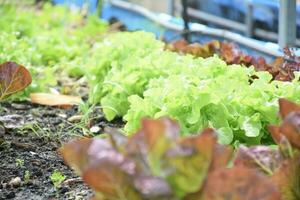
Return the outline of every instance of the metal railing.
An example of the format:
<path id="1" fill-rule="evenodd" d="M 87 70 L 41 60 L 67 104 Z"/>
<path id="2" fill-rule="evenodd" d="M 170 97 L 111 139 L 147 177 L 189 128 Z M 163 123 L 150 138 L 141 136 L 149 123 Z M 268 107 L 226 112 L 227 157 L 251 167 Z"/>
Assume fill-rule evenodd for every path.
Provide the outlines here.
<path id="1" fill-rule="evenodd" d="M 282 56 L 282 52 L 281 52 L 276 44 L 271 42 L 266 42 L 262 43 L 255 40 L 227 30 L 222 29 L 212 28 L 199 24 L 195 23 L 191 23 L 189 29 L 193 32 L 197 32 L 203 35 L 208 35 L 214 37 L 220 37 L 232 41 L 250 48 L 259 52 L 261 52 L 271 56 Z M 143 16 L 151 20 L 156 23 L 161 25 L 168 29 L 178 31 L 183 31 L 184 29 L 183 25 L 171 22 L 169 17 L 165 15 L 158 15 L 141 6 L 122 0 L 109 0 L 110 4 L 118 7 L 138 13 Z"/>
<path id="2" fill-rule="evenodd" d="M 279 33 L 268 31 L 264 29 L 254 27 L 253 11 L 257 5 L 249 0 L 246 0 L 247 5 L 247 9 L 244 23 L 239 22 L 221 17 L 212 14 L 190 7 L 188 9 L 188 15 L 194 18 L 210 23 L 226 28 L 235 30 L 244 33 L 247 37 L 251 37 L 256 36 L 260 38 L 276 42 L 282 47 L 291 46 L 300 46 L 300 40 L 296 38 L 296 0 L 280 0 L 279 13 Z M 177 11 L 181 11 L 182 7 L 176 4 L 175 0 L 168 0 L 169 7 L 169 14 L 173 16 Z"/>

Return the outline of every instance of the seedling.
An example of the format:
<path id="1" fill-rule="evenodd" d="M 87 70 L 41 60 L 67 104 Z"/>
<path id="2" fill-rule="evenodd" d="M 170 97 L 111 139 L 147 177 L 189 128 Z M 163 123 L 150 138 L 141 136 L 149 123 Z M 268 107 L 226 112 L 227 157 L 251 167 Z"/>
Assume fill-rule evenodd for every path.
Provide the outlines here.
<path id="1" fill-rule="evenodd" d="M 27 169 L 24 174 L 24 183 L 27 184 L 29 183 L 30 179 L 30 173 Z"/>
<path id="2" fill-rule="evenodd" d="M 16 167 L 23 167 L 24 165 L 24 160 L 22 159 L 18 159 L 18 157 L 15 161 Z"/>
<path id="3" fill-rule="evenodd" d="M 50 178 L 55 188 L 56 188 L 60 187 L 61 183 L 66 179 L 66 176 L 65 176 L 60 172 L 57 170 L 56 170 L 51 174 Z"/>

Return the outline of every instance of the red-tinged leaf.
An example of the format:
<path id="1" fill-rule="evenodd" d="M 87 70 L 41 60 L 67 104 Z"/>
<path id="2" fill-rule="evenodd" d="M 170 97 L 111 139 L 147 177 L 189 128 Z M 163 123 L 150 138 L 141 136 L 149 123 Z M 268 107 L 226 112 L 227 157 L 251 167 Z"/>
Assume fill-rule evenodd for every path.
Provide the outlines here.
<path id="1" fill-rule="evenodd" d="M 258 66 L 258 64 L 260 64 L 265 63 L 263 58 L 256 59 L 253 57 L 242 52 L 238 46 L 232 43 L 221 42 L 220 52 L 219 53 L 222 59 L 228 64 L 237 64 L 244 65 L 247 67 L 254 65 L 254 66 L 257 71 L 261 71 L 262 70 L 267 71 L 266 66 Z"/>
<path id="2" fill-rule="evenodd" d="M 232 43 L 222 43 L 221 47 L 220 52 L 221 57 L 229 64 L 233 64 L 238 62 L 239 59 L 240 61 L 241 51 Z"/>
<path id="3" fill-rule="evenodd" d="M 280 109 L 280 114 L 284 120 L 280 126 L 269 126 L 268 129 L 276 143 L 282 146 L 281 144 L 284 144 L 289 143 L 294 147 L 300 149 L 300 107 L 296 104 L 284 99 L 280 99 L 279 101 Z"/>
<path id="4" fill-rule="evenodd" d="M 176 40 L 176 41 L 170 44 L 167 48 L 171 50 L 172 51 L 174 51 L 182 53 L 186 53 L 185 50 L 186 52 L 186 47 L 190 44 L 185 40 Z"/>
<path id="5" fill-rule="evenodd" d="M 200 43 L 189 44 L 185 49 L 185 53 L 186 53 L 197 56 L 197 57 L 201 57 L 205 58 L 213 56 L 220 48 L 220 44 L 221 45 L 219 41 L 213 41 L 204 45 L 198 44 Z"/>
<path id="6" fill-rule="evenodd" d="M 26 88 L 32 81 L 31 75 L 30 74 L 28 70 L 23 66 L 13 62 L 6 62 L 0 65 L 0 100 L 7 96 L 22 90 Z"/>
<path id="7" fill-rule="evenodd" d="M 269 128 L 268 129 L 273 139 L 276 143 L 276 144 L 280 144 L 282 140 L 283 135 L 280 133 L 280 128 L 279 126 L 271 125 L 267 127 Z"/>
<path id="8" fill-rule="evenodd" d="M 192 193 L 198 191 L 201 186 L 203 185 L 211 164 L 217 139 L 212 129 L 206 129 L 201 135 L 193 136 L 183 139 L 175 146 L 168 150 L 164 158 L 162 168 L 167 180 L 178 197 L 182 197 L 188 193 Z"/>
<path id="9" fill-rule="evenodd" d="M 196 135 L 188 137 L 183 138 L 179 143 L 179 145 L 195 148 L 198 152 L 205 152 L 209 149 L 210 151 L 211 147 L 213 150 L 214 148 L 217 143 L 217 136 L 216 132 L 212 129 L 210 128 L 206 128 L 208 129 L 204 129 L 199 135 Z M 208 145 L 203 145 L 206 144 Z"/>
<path id="10" fill-rule="evenodd" d="M 288 158 L 292 157 L 292 148 L 291 144 L 288 139 L 285 135 L 281 134 L 279 126 L 268 126 L 268 129 L 272 136 L 272 137 L 276 143 L 277 144 L 278 144 L 281 154 L 284 158 Z"/>
<path id="11" fill-rule="evenodd" d="M 134 184 L 138 191 L 142 194 L 145 199 L 158 200 L 173 200 L 177 199 L 175 198 L 171 189 L 169 185 L 163 178 L 151 176 L 147 175 L 149 176 L 141 176 L 137 178 L 135 178 Z"/>
<path id="12" fill-rule="evenodd" d="M 143 143 L 143 148 L 147 148 L 145 149 L 150 152 L 152 151 L 156 151 L 157 146 L 159 145 L 158 143 L 163 139 L 172 141 L 173 140 L 177 140 L 179 137 L 179 128 L 177 123 L 167 118 L 164 118 L 156 120 L 147 119 L 143 119 L 141 123 L 141 129 L 130 139 L 128 148 L 133 149 L 135 148 L 129 148 L 131 147 L 135 147 L 136 144 Z"/>
<path id="13" fill-rule="evenodd" d="M 193 198 L 185 198 L 188 200 L 196 199 L 207 200 L 280 200 L 280 195 L 278 191 L 276 186 L 265 176 L 253 170 L 242 167 L 234 167 L 229 169 L 221 169 L 214 171 L 210 174 L 204 187 L 202 191 L 202 195 L 197 197 L 193 196 Z"/>
<path id="14" fill-rule="evenodd" d="M 206 58 L 212 56 L 219 51 L 221 44 L 220 42 L 215 40 L 203 45 L 198 43 L 189 44 L 186 40 L 178 40 L 174 42 L 167 46 L 167 49 L 181 53 L 194 55 L 194 56 Z"/>
<path id="15" fill-rule="evenodd" d="M 299 200 L 300 198 L 300 158 L 299 153 L 293 158 L 287 160 L 282 163 L 281 167 L 276 170 L 272 178 L 275 184 L 276 183 L 280 189 L 282 195 L 282 199 L 285 200 Z"/>
<path id="16" fill-rule="evenodd" d="M 64 160 L 78 172 L 86 183 L 98 193 L 100 193 L 108 199 L 127 199 L 137 200 L 141 199 L 139 192 L 134 188 L 133 177 L 135 177 L 137 173 L 137 169 L 135 163 L 118 152 L 106 140 L 100 139 L 80 139 L 66 144 L 61 150 Z M 100 199 L 98 194 L 96 198 Z"/>
<path id="17" fill-rule="evenodd" d="M 280 128 L 271 128 L 280 147 L 281 152 L 260 146 L 247 148 L 242 146 L 239 151 L 233 168 L 227 168 L 232 156 L 232 149 L 217 144 L 217 134 L 211 129 L 205 129 L 202 134 L 179 139 L 179 129 L 177 124 L 171 120 L 165 118 L 157 120 L 144 119 L 141 130 L 135 135 L 128 139 L 118 132 L 110 130 L 110 139 L 83 139 L 66 144 L 61 151 L 63 156 L 67 163 L 75 168 L 82 175 L 83 179 L 96 193 L 95 200 L 129 199 L 136 200 L 140 199 L 157 200 L 176 200 L 180 199 L 191 200 L 238 200 L 242 199 L 253 200 L 280 200 L 285 199 L 290 200 L 299 199 L 300 179 L 300 153 L 296 149 L 292 149 L 288 140 L 289 134 L 285 134 Z M 285 119 L 284 123 L 288 123 L 296 130 L 298 125 L 298 112 L 291 112 Z M 266 172 L 273 176 L 267 176 L 260 172 Z"/>
<path id="18" fill-rule="evenodd" d="M 294 79 L 294 71 L 300 71 L 300 57 L 297 57 L 291 49 L 287 48 L 284 49 L 284 57 L 279 57 L 273 62 L 267 63 L 265 59 L 261 57 L 256 58 L 245 53 L 236 45 L 232 43 L 223 42 L 217 41 L 213 41 L 203 45 L 198 43 L 190 44 L 184 40 L 176 41 L 169 45 L 167 45 L 167 49 L 178 52 L 186 54 L 191 54 L 198 57 L 204 57 L 204 58 L 212 56 L 217 53 L 227 64 L 236 64 L 243 65 L 247 67 L 254 66 L 256 71 L 267 71 L 273 76 L 273 80 L 286 81 L 290 81 Z"/>
<path id="19" fill-rule="evenodd" d="M 64 145 L 60 150 L 60 152 L 62 155 L 67 164 L 73 167 L 77 173 L 81 175 L 85 170 L 96 158 L 98 153 L 107 151 L 112 150 L 113 150 L 112 146 L 106 141 L 101 139 L 95 139 L 83 138 L 85 139 L 80 139 L 72 141 Z"/>
<path id="20" fill-rule="evenodd" d="M 176 140 L 178 139 L 180 134 L 179 131 L 180 130 L 178 124 L 174 121 L 170 119 L 166 118 L 162 118 L 158 120 L 154 120 L 146 119 L 142 120 L 142 128 L 144 132 L 144 134 L 149 151 L 152 151 L 155 147 L 160 138 L 164 137 L 169 140 Z"/>
<path id="21" fill-rule="evenodd" d="M 233 148 L 228 146 L 218 145 L 220 144 L 215 144 L 214 149 L 213 155 L 209 170 L 208 174 L 213 171 L 217 170 L 218 169 L 226 168 L 231 160 L 232 160 L 233 152 Z M 202 191 L 202 189 L 200 186 L 197 191 L 186 196 L 187 199 L 193 199 L 198 200 L 201 195 Z M 208 134 L 211 131 L 213 130 L 210 129 L 206 129 Z"/>
<path id="22" fill-rule="evenodd" d="M 127 137 L 122 133 L 118 130 L 114 128 L 106 127 L 104 131 L 109 134 L 110 142 L 114 148 L 120 151 L 124 150 L 125 147 L 128 141 L 128 137 Z"/>
<path id="23" fill-rule="evenodd" d="M 300 57 L 297 57 L 294 52 L 290 49 L 288 48 L 284 48 L 284 57 L 276 59 L 277 60 L 273 63 L 277 68 L 279 72 L 277 76 L 275 78 L 276 80 L 285 81 L 290 81 L 294 79 L 294 72 L 296 71 L 300 71 Z"/>
<path id="24" fill-rule="evenodd" d="M 121 199 L 140 200 L 141 196 L 134 186 L 133 182 L 137 172 L 135 163 L 129 160 L 122 155 L 113 150 L 109 152 L 99 152 L 97 159 L 85 170 L 82 176 L 84 181 L 94 190 L 102 194 L 108 199 Z"/>
<path id="25" fill-rule="evenodd" d="M 228 163 L 232 160 L 233 152 L 233 148 L 230 146 L 225 146 L 217 144 L 215 146 L 213 158 L 210 168 L 210 171 L 213 171 L 220 168 L 224 168 L 228 166 Z"/>
<path id="26" fill-rule="evenodd" d="M 300 149 L 300 112 L 293 112 L 289 114 L 288 115 L 284 120 L 280 127 L 280 133 L 284 135 L 286 137 L 293 147 Z"/>
<path id="27" fill-rule="evenodd" d="M 135 160 L 140 163 L 140 167 L 144 168 L 144 170 L 151 169 L 155 175 L 159 175 L 160 167 L 163 155 L 171 145 L 177 141 L 179 137 L 179 128 L 178 124 L 171 120 L 167 118 L 163 118 L 157 120 L 143 119 L 141 129 L 134 136 L 130 138 L 128 143 L 126 147 L 127 153 L 130 157 L 137 159 Z"/>
<path id="28" fill-rule="evenodd" d="M 273 68 L 278 69 L 276 70 L 280 70 L 280 69 L 284 62 L 284 58 L 282 57 L 277 57 L 271 64 Z"/>
<path id="29" fill-rule="evenodd" d="M 279 112 L 281 116 L 283 119 L 287 117 L 291 112 L 300 112 L 300 106 L 299 106 L 296 104 L 292 102 L 282 98 L 280 99 L 279 100 L 279 106 L 280 110 Z"/>
<path id="30" fill-rule="evenodd" d="M 272 149 L 266 146 L 259 146 L 251 147 L 249 148 L 244 146 L 240 146 L 235 160 L 234 162 L 235 166 L 243 166 L 249 168 L 255 169 L 264 173 L 268 175 L 272 175 L 275 170 L 276 169 L 280 166 L 282 161 L 283 161 L 283 158 L 281 154 L 278 150 Z"/>
<path id="31" fill-rule="evenodd" d="M 286 47 L 282 50 L 284 50 L 285 57 L 285 61 L 286 60 L 290 62 L 296 63 L 300 63 L 300 57 L 297 57 L 294 51 L 293 50 L 293 49 Z"/>

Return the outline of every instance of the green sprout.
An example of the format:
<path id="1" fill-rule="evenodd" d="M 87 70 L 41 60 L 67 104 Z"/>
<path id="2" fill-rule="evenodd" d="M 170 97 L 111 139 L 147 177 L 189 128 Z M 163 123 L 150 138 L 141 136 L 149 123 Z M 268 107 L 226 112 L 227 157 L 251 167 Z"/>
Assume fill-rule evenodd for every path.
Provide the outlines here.
<path id="1" fill-rule="evenodd" d="M 24 160 L 22 159 L 17 159 L 19 158 L 15 159 L 15 163 L 16 167 L 20 167 L 24 166 Z"/>
<path id="2" fill-rule="evenodd" d="M 24 182 L 25 184 L 29 183 L 30 179 L 30 172 L 27 170 L 26 169 L 24 176 Z"/>
<path id="3" fill-rule="evenodd" d="M 65 176 L 60 172 L 57 170 L 56 170 L 51 174 L 50 178 L 55 188 L 58 188 L 61 184 L 66 178 L 66 176 Z"/>

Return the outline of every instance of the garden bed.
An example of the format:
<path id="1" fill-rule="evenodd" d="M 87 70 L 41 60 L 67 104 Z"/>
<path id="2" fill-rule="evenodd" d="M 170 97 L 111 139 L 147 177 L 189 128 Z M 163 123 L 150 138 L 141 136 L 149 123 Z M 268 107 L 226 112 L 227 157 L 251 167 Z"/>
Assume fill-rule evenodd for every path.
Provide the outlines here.
<path id="1" fill-rule="evenodd" d="M 78 116 L 78 111 L 76 106 L 71 109 L 63 109 L 34 105 L 27 102 L 19 102 L 15 103 L 2 103 L 0 117 L 4 124 L 8 128 L 4 129 L 1 125 L 0 142 L 0 200 L 13 199 L 87 199 L 92 195 L 91 191 L 83 182 L 64 162 L 58 153 L 58 149 L 64 143 L 72 139 L 84 136 L 82 126 L 76 122 L 70 122 L 74 116 Z M 111 122 L 107 122 L 100 111 L 95 110 L 93 113 L 94 119 L 92 123 L 94 127 L 99 127 L 99 133 L 106 127 L 119 127 L 123 125 L 117 121 Z M 58 187 L 54 186 L 51 176 L 55 171 L 59 172 L 65 178 Z"/>
<path id="2" fill-rule="evenodd" d="M 0 199 L 88 199 L 93 194 L 84 181 L 94 190 L 96 199 L 163 200 L 199 200 L 228 199 L 228 194 L 237 200 L 248 199 L 277 200 L 281 198 L 291 200 L 300 198 L 298 177 L 300 177 L 299 157 L 300 153 L 299 118 L 300 107 L 289 100 L 300 103 L 300 60 L 291 49 L 285 48 L 285 56 L 270 62 L 261 57 L 249 56 L 234 44 L 214 40 L 205 44 L 190 44 L 182 40 L 169 44 L 144 31 L 128 32 L 118 32 L 125 27 L 117 22 L 110 26 L 83 8 L 79 10 L 45 4 L 37 6 L 19 6 L 7 4 L 0 8 L 0 24 L 3 28 L 0 38 L 0 83 L 0 174 Z M 77 176 L 65 165 L 64 160 L 81 178 Z"/>

